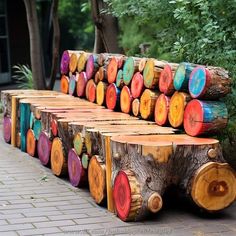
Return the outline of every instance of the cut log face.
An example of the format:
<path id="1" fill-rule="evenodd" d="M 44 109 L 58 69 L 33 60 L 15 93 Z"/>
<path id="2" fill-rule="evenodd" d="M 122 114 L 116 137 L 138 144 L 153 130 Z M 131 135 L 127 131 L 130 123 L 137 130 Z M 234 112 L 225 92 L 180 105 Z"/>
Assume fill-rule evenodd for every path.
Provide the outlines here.
<path id="1" fill-rule="evenodd" d="M 67 174 L 67 161 L 66 161 L 64 148 L 62 142 L 60 138 L 57 137 L 53 139 L 51 151 L 51 160 L 50 158 L 51 164 L 51 168 L 53 173 L 57 176 L 62 176 L 66 174 Z"/>
<path id="2" fill-rule="evenodd" d="M 105 98 L 107 87 L 108 86 L 107 83 L 106 83 L 102 81 L 100 81 L 97 86 L 96 89 L 96 101 L 98 105 L 103 105 L 105 102 Z"/>
<path id="3" fill-rule="evenodd" d="M 72 73 L 74 73 L 77 67 L 78 59 L 79 55 L 76 54 L 78 53 L 72 53 L 70 57 L 69 64 L 69 71 Z"/>
<path id="4" fill-rule="evenodd" d="M 53 135 L 55 138 L 58 134 L 58 128 L 57 121 L 54 119 L 52 119 L 50 123 L 50 128 Z"/>
<path id="5" fill-rule="evenodd" d="M 106 96 L 106 105 L 108 109 L 114 110 L 118 107 L 120 99 L 120 90 L 116 87 L 117 86 L 113 83 L 109 85 L 107 89 Z"/>
<path id="6" fill-rule="evenodd" d="M 90 161 L 88 154 L 84 153 L 82 155 L 82 159 L 81 157 L 82 161 L 82 165 L 85 170 L 87 170 L 89 165 L 89 161 Z"/>
<path id="7" fill-rule="evenodd" d="M 33 129 L 33 126 L 35 121 L 35 117 L 33 113 L 34 112 L 31 112 L 30 117 L 30 128 Z"/>
<path id="8" fill-rule="evenodd" d="M 146 64 L 147 58 L 141 58 L 140 62 L 139 63 L 139 67 L 138 70 L 139 68 L 139 72 L 143 72 L 144 69 Z"/>
<path id="9" fill-rule="evenodd" d="M 154 59 L 148 59 L 147 61 L 143 72 L 144 84 L 145 87 L 151 89 L 156 89 L 158 88 L 158 84 L 160 73 L 162 70 L 159 68 L 155 68 L 155 66 Z"/>
<path id="10" fill-rule="evenodd" d="M 86 96 L 87 100 L 94 103 L 96 100 L 96 86 L 95 82 L 91 79 L 87 82 L 86 89 Z"/>
<path id="11" fill-rule="evenodd" d="M 86 73 L 85 72 L 81 72 L 79 75 L 79 77 L 77 83 L 76 92 L 77 90 L 77 96 L 80 97 L 84 97 L 85 95 L 86 85 L 88 80 L 87 79 Z"/>
<path id="12" fill-rule="evenodd" d="M 132 78 L 135 71 L 134 59 L 131 57 L 129 57 L 125 62 L 123 69 L 123 80 L 126 86 L 127 84 L 127 87 L 130 83 Z"/>
<path id="13" fill-rule="evenodd" d="M 63 75 L 62 76 L 60 82 L 60 91 L 65 94 L 68 94 L 69 90 L 69 78 L 67 76 Z"/>
<path id="14" fill-rule="evenodd" d="M 104 201 L 106 197 L 106 168 L 104 163 L 100 158 L 100 157 L 95 155 L 91 158 L 88 169 L 88 174 L 89 188 L 91 196 L 92 196 L 97 204 L 102 204 Z"/>
<path id="15" fill-rule="evenodd" d="M 227 207 L 235 201 L 236 195 L 236 176 L 234 171 L 229 165 L 225 163 L 220 163 L 211 162 L 207 163 L 197 170 L 193 177 L 190 189 L 191 189 L 191 194 L 192 198 L 196 204 L 200 207 L 209 211 L 218 211 L 223 209 Z"/>
<path id="16" fill-rule="evenodd" d="M 119 69 L 116 77 L 116 85 L 118 88 L 122 88 L 124 86 L 123 75 L 123 70 L 121 69 Z"/>
<path id="17" fill-rule="evenodd" d="M 46 132 L 42 131 L 40 134 L 39 139 L 37 145 L 37 150 L 38 156 L 40 160 L 40 161 L 43 165 L 48 166 L 50 164 L 50 160 L 51 146 L 52 144 L 49 138 L 49 136 Z"/>
<path id="18" fill-rule="evenodd" d="M 3 133 L 4 139 L 6 143 L 10 143 L 11 139 L 11 120 L 10 118 L 5 116 L 3 120 Z"/>
<path id="19" fill-rule="evenodd" d="M 84 144 L 84 138 L 82 134 L 83 133 L 78 132 L 80 133 L 78 133 L 74 136 L 73 143 L 75 151 L 78 156 L 80 156 L 84 150 L 85 145 Z"/>
<path id="20" fill-rule="evenodd" d="M 35 139 L 34 131 L 31 129 L 29 129 L 27 133 L 26 140 L 26 149 L 27 153 L 33 157 L 35 156 L 36 146 L 36 137 Z"/>
<path id="21" fill-rule="evenodd" d="M 140 102 L 138 98 L 137 98 L 133 100 L 132 105 L 132 111 L 133 115 L 137 117 L 138 115 L 139 117 L 140 111 Z"/>
<path id="22" fill-rule="evenodd" d="M 129 114 L 131 110 L 131 107 L 133 98 L 131 94 L 130 90 L 128 86 L 124 86 L 121 91 L 120 98 L 120 103 L 121 111 L 124 113 Z"/>
<path id="23" fill-rule="evenodd" d="M 61 74 L 67 74 L 69 71 L 69 69 L 70 55 L 68 51 L 69 50 L 67 50 L 63 52 L 61 59 L 60 66 Z"/>
<path id="24" fill-rule="evenodd" d="M 129 170 L 122 170 L 124 171 L 119 171 L 119 172 L 115 179 L 113 191 L 113 195 L 115 206 L 116 211 L 120 219 L 124 221 L 130 221 L 135 220 L 136 215 L 137 216 L 142 205 L 142 199 L 140 187 L 139 183 L 136 178 L 133 172 Z"/>
<path id="25" fill-rule="evenodd" d="M 172 95 L 174 93 L 175 89 L 173 83 L 173 77 L 174 71 L 172 69 L 170 64 L 166 64 L 163 70 L 161 71 L 159 81 L 159 90 L 166 95 Z"/>
<path id="26" fill-rule="evenodd" d="M 206 101 L 202 101 L 195 99 L 188 103 L 186 107 L 184 114 L 184 128 L 186 133 L 192 136 L 197 136 L 203 134 L 215 133 L 216 132 L 225 128 L 227 124 L 228 118 L 228 114 L 227 109 L 225 104 L 221 102 Z"/>
<path id="27" fill-rule="evenodd" d="M 91 54 L 86 52 L 82 52 L 79 57 L 78 60 L 77 68 L 78 72 L 82 72 L 85 68 L 86 63 L 88 58 Z"/>
<path id="28" fill-rule="evenodd" d="M 144 89 L 144 82 L 142 74 L 140 72 L 136 72 L 133 77 L 131 83 L 131 93 L 134 99 L 135 98 L 139 98 L 141 95 Z"/>
<path id="29" fill-rule="evenodd" d="M 214 99 L 219 99 L 219 98 L 227 95 L 231 90 L 230 85 L 231 87 L 231 82 L 229 76 L 228 77 L 228 72 L 221 68 L 213 67 L 206 68 L 202 66 L 197 66 L 192 72 L 190 76 L 189 85 L 189 90 L 191 97 L 195 98 Z"/>
<path id="30" fill-rule="evenodd" d="M 169 108 L 170 98 L 163 94 L 161 94 L 157 99 L 156 101 L 154 115 L 155 120 L 156 124 L 160 125 L 161 126 L 166 125 L 168 121 L 168 116 Z"/>
<path id="31" fill-rule="evenodd" d="M 142 118 L 145 119 L 151 119 L 153 117 L 154 113 L 154 111 L 156 100 L 159 95 L 159 93 L 152 91 L 146 88 L 142 95 L 140 99 L 140 113 Z"/>
<path id="32" fill-rule="evenodd" d="M 110 83 L 114 83 L 116 79 L 118 67 L 118 62 L 116 58 L 114 57 L 112 57 L 108 65 L 107 70 L 107 74 L 108 82 Z"/>
<path id="33" fill-rule="evenodd" d="M 40 139 L 39 138 L 39 136 L 42 130 L 42 126 L 41 121 L 36 119 L 33 126 L 34 135 L 36 140 Z"/>
<path id="34" fill-rule="evenodd" d="M 98 75 L 99 81 L 107 81 L 107 73 L 106 68 L 105 68 L 102 66 L 101 66 L 98 71 L 99 77 Z"/>
<path id="35" fill-rule="evenodd" d="M 19 148 L 20 148 L 21 144 L 21 136 L 20 132 L 17 132 L 16 137 L 16 147 Z"/>
<path id="36" fill-rule="evenodd" d="M 187 104 L 190 100 L 190 95 L 186 94 L 188 93 L 180 92 L 176 91 L 172 96 L 170 100 L 168 117 L 169 123 L 170 123 L 172 127 L 176 128 L 181 126 L 183 124 L 184 116 L 184 111 Z"/>
<path id="37" fill-rule="evenodd" d="M 75 75 L 71 75 L 73 76 L 70 76 L 69 83 L 69 92 L 68 93 L 72 96 L 74 96 L 76 93 L 76 82 L 77 84 L 76 80 L 76 76 Z"/>
<path id="38" fill-rule="evenodd" d="M 88 58 L 86 65 L 86 75 L 88 80 L 92 79 L 96 72 L 97 72 L 98 68 L 98 64 L 96 62 L 96 57 L 97 57 L 94 53 L 92 56 L 91 54 Z"/>
<path id="39" fill-rule="evenodd" d="M 188 91 L 188 86 L 190 75 L 193 70 L 195 67 L 195 65 L 188 63 L 182 62 L 184 63 L 180 63 L 176 71 L 175 70 L 174 81 L 174 86 L 175 90 L 180 91 Z"/>
<path id="40" fill-rule="evenodd" d="M 70 149 L 68 155 L 68 171 L 70 182 L 74 187 L 81 186 L 82 186 L 85 184 L 87 177 L 86 173 L 82 166 L 80 158 L 76 153 L 74 149 Z"/>

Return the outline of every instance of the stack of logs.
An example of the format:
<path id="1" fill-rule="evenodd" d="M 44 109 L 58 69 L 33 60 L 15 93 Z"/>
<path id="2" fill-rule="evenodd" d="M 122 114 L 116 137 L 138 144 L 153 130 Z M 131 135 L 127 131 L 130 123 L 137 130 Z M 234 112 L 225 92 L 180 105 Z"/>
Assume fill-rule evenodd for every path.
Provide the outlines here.
<path id="1" fill-rule="evenodd" d="M 101 105 L 105 105 L 108 109 L 119 111 L 147 120 L 154 120 L 158 126 L 166 126 L 170 125 L 174 128 L 184 128 L 185 132 L 192 136 L 196 136 L 215 133 L 219 130 L 226 127 L 228 118 L 227 109 L 224 103 L 219 101 L 220 98 L 226 95 L 230 92 L 231 81 L 227 71 L 222 68 L 209 66 L 204 66 L 187 63 L 176 64 L 149 58 L 127 57 L 123 55 L 111 54 L 93 54 L 81 51 L 65 51 L 62 56 L 61 65 L 61 92 L 80 97 L 84 97 L 91 102 Z"/>
<path id="2" fill-rule="evenodd" d="M 167 99 L 166 91 L 161 94 L 155 90 L 158 80 L 161 91 L 160 80 L 164 85 L 171 78 L 165 75 L 167 69 L 173 77 L 173 68 L 177 69 L 174 77 L 181 77 L 181 68 L 185 69 L 185 77 L 187 77 L 187 64 L 176 65 L 149 59 L 128 58 L 122 55 L 115 55 L 103 54 L 95 55 L 83 52 L 77 52 L 65 51 L 62 58 L 61 69 L 62 73 L 61 86 L 63 93 L 51 91 L 19 90 L 2 91 L 1 98 L 4 109 L 4 127 L 3 132 L 5 141 L 40 159 L 41 163 L 50 168 L 56 176 L 68 176 L 72 185 L 76 187 L 88 186 L 91 194 L 97 204 L 106 204 L 109 211 L 115 212 L 123 221 L 131 221 L 143 219 L 148 213 L 157 213 L 163 207 L 162 197 L 168 187 L 174 185 L 178 186 L 193 203 L 205 210 L 212 212 L 222 210 L 234 202 L 236 197 L 236 178 L 234 170 L 224 160 L 218 140 L 210 138 L 198 138 L 189 136 L 185 134 L 176 134 L 177 130 L 171 127 L 160 127 L 156 122 L 139 119 L 138 114 L 145 119 L 150 119 L 166 109 L 164 105 L 168 101 L 174 99 L 174 113 L 178 115 L 179 104 L 185 104 L 188 96 L 186 92 L 175 92 L 172 85 L 172 99 Z M 216 110 L 224 111 L 220 102 L 205 102 L 194 99 L 189 104 L 193 103 L 196 116 L 186 117 L 191 120 L 190 128 L 195 127 L 195 122 L 202 118 L 201 131 L 212 130 L 204 122 L 216 117 Z M 207 68 L 197 67 L 193 71 L 199 74 L 204 73 L 209 77 Z M 200 108 L 206 112 L 206 117 L 197 113 Z M 210 94 L 220 94 L 221 89 L 215 92 L 215 88 Z M 86 97 L 89 101 L 79 98 L 69 95 L 76 95 L 80 97 Z M 218 113 L 219 120 L 215 127 L 222 127 Z M 195 81 L 194 73 L 190 77 L 190 81 Z M 194 108 L 186 106 L 190 113 Z M 161 62 L 164 70 L 159 71 Z M 124 114 L 132 111 L 135 115 Z M 162 97 L 160 105 L 156 102 Z M 171 108 L 167 115 L 171 117 Z M 174 116 L 174 121 L 178 121 L 178 117 Z M 112 112 L 116 109 L 123 112 Z M 100 105 L 106 105 L 108 109 Z"/>

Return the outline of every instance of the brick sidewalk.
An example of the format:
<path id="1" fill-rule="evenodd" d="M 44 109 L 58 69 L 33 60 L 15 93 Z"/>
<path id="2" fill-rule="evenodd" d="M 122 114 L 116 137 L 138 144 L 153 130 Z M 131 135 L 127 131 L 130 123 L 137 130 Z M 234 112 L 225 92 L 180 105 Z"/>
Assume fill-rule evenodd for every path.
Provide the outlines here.
<path id="1" fill-rule="evenodd" d="M 190 235 L 200 236 L 211 235 L 218 235 L 231 236 L 236 235 L 236 204 L 227 209 L 223 213 L 211 217 L 198 213 L 187 205 L 182 203 L 173 204 L 173 207 L 164 209 L 157 215 L 143 222 L 131 223 L 124 223 L 104 208 L 97 206 L 90 196 L 88 190 L 75 188 L 71 186 L 68 180 L 59 179 L 51 173 L 50 169 L 43 167 L 37 158 L 33 158 L 17 149 L 12 147 L 4 142 L 2 136 L 2 125 L 1 123 L 0 148 L 0 235 L 102 235 L 150 235 L 148 234 L 177 236 Z"/>

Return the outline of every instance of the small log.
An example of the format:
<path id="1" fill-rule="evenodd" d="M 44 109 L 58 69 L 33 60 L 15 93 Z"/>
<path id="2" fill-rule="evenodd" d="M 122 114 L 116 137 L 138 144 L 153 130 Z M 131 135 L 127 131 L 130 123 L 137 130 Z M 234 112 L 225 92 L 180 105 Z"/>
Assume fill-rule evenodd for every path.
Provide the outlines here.
<path id="1" fill-rule="evenodd" d="M 69 83 L 69 87 L 68 91 L 69 95 L 74 96 L 76 95 L 76 86 L 77 80 L 76 82 L 76 77 L 77 76 L 73 75 L 71 77 L 70 75 Z"/>
<path id="2" fill-rule="evenodd" d="M 188 85 L 190 77 L 190 75 L 193 70 L 196 66 L 197 65 L 193 64 L 184 62 L 182 63 L 180 63 L 175 72 L 174 79 L 174 86 L 175 90 L 180 91 L 188 91 Z"/>
<path id="3" fill-rule="evenodd" d="M 16 147 L 19 148 L 20 148 L 21 144 L 21 136 L 20 132 L 17 132 L 16 137 Z"/>
<path id="4" fill-rule="evenodd" d="M 139 71 L 138 70 L 140 58 L 130 57 L 125 61 L 125 63 L 123 69 L 123 80 L 125 84 L 126 85 L 128 86 L 131 82 L 133 76 L 135 72 Z"/>
<path id="5" fill-rule="evenodd" d="M 140 102 L 138 98 L 135 98 L 132 102 L 132 114 L 136 117 L 140 115 Z"/>
<path id="6" fill-rule="evenodd" d="M 87 100 L 93 103 L 96 101 L 96 85 L 93 79 L 91 79 L 87 82 L 86 87 L 86 96 Z"/>
<path id="7" fill-rule="evenodd" d="M 144 82 L 142 74 L 140 72 L 136 72 L 133 77 L 131 83 L 131 93 L 134 99 L 135 98 L 139 98 L 141 95 L 144 89 Z"/>
<path id="8" fill-rule="evenodd" d="M 11 141 L 11 119 L 8 117 L 4 116 L 3 121 L 3 136 L 6 143 L 10 143 Z"/>
<path id="9" fill-rule="evenodd" d="M 26 151 L 30 156 L 34 157 L 36 153 L 36 144 L 37 146 L 36 141 L 37 143 L 34 133 L 35 132 L 31 129 L 30 129 L 27 131 L 26 138 Z"/>
<path id="10" fill-rule="evenodd" d="M 55 119 L 51 119 L 50 124 L 50 129 L 52 133 L 53 136 L 56 137 L 57 137 L 58 133 L 58 127 L 57 120 Z M 47 128 L 46 130 L 48 130 Z"/>
<path id="11" fill-rule="evenodd" d="M 130 221 L 135 220 L 136 214 L 137 216 L 142 206 L 142 199 L 140 185 L 136 178 L 134 173 L 132 171 L 128 170 L 121 170 L 123 171 L 119 171 L 118 175 L 116 177 L 114 182 L 113 195 L 115 206 L 116 211 L 120 219 L 124 221 Z"/>
<path id="12" fill-rule="evenodd" d="M 154 115 L 154 112 L 156 100 L 158 98 L 159 94 L 158 92 L 152 91 L 148 89 L 145 89 L 140 99 L 140 113 L 142 118 L 145 119 L 152 119 Z"/>
<path id="13" fill-rule="evenodd" d="M 101 106 L 104 105 L 105 101 L 106 91 L 108 86 L 107 83 L 103 82 L 104 81 L 100 81 L 97 86 L 96 89 L 96 103 Z"/>
<path id="14" fill-rule="evenodd" d="M 145 65 L 144 72 L 143 70 L 144 85 L 146 88 L 153 89 L 157 89 L 158 87 L 158 85 L 160 74 L 163 69 L 165 64 L 161 63 L 161 65 L 158 64 L 158 61 L 157 61 L 153 59 L 148 59 Z"/>
<path id="15" fill-rule="evenodd" d="M 218 99 L 225 96 L 229 93 L 231 92 L 231 80 L 229 77 L 228 71 L 224 70 L 223 68 L 213 67 L 209 67 L 197 66 L 192 72 L 190 76 L 189 85 L 189 92 L 191 96 L 191 97 L 195 98 L 210 99 L 215 100 L 213 99 Z"/>
<path id="16" fill-rule="evenodd" d="M 76 89 L 78 98 L 79 97 L 83 97 L 85 96 L 86 86 L 86 85 L 88 81 L 87 77 L 85 72 L 82 72 L 79 74 L 79 78 L 78 79 Z"/>
<path id="17" fill-rule="evenodd" d="M 91 196 L 92 196 L 97 204 L 101 204 L 104 203 L 106 196 L 106 168 L 104 163 L 100 158 L 100 157 L 96 155 L 91 158 L 88 169 L 88 176 L 89 188 Z"/>
<path id="18" fill-rule="evenodd" d="M 160 92 L 161 92 L 168 96 L 172 95 L 175 91 L 174 84 L 174 80 L 173 80 L 175 72 L 177 68 L 178 64 L 169 63 L 165 65 L 165 66 L 161 72 L 159 80 L 159 88 Z"/>
<path id="19" fill-rule="evenodd" d="M 69 79 L 66 75 L 62 75 L 60 82 L 60 91 L 65 94 L 68 94 L 69 90 Z"/>
<path id="20" fill-rule="evenodd" d="M 105 67 L 100 67 L 98 71 L 99 75 L 99 80 L 102 81 L 107 81 L 107 71 Z"/>
<path id="21" fill-rule="evenodd" d="M 41 121 L 36 119 L 34 122 L 33 128 L 35 139 L 38 140 L 39 138 L 39 136 L 42 130 L 42 126 Z"/>
<path id="22" fill-rule="evenodd" d="M 218 132 L 216 131 L 223 130 L 227 126 L 228 118 L 228 114 L 226 105 L 222 102 L 206 101 L 202 101 L 195 99 L 193 100 L 187 104 L 184 114 L 184 128 L 186 133 L 192 136 L 198 136 L 204 134 L 210 134 Z"/>
<path id="23" fill-rule="evenodd" d="M 91 54 L 92 53 L 82 52 L 79 57 L 78 60 L 77 68 L 78 72 L 81 72 L 85 70 L 85 66 L 88 59 Z"/>
<path id="24" fill-rule="evenodd" d="M 67 174 L 68 170 L 67 161 L 65 157 L 65 152 L 64 147 L 62 141 L 59 137 L 57 137 L 53 139 L 51 150 L 51 159 L 50 157 L 51 168 L 52 172 L 57 176 L 63 176 Z"/>
<path id="25" fill-rule="evenodd" d="M 89 56 L 86 64 L 86 75 L 88 80 L 92 79 L 97 71 L 98 71 L 99 67 L 97 63 L 97 55 L 93 54 Z"/>
<path id="26" fill-rule="evenodd" d="M 191 99 L 190 95 L 186 93 L 176 91 L 172 96 L 170 100 L 169 107 L 168 120 L 171 126 L 175 128 L 182 126 L 184 118 L 184 111 L 187 104 Z"/>
<path id="27" fill-rule="evenodd" d="M 154 115 L 154 119 L 157 125 L 158 125 L 162 126 L 167 124 L 168 120 L 169 106 L 170 102 L 170 98 L 164 94 L 161 94 L 157 99 L 156 101 Z"/>
<path id="28" fill-rule="evenodd" d="M 68 170 L 69 178 L 71 185 L 75 187 L 79 187 L 84 186 L 87 182 L 87 174 L 85 170 L 83 169 L 82 164 L 80 158 L 76 153 L 74 149 L 70 149 L 68 155 Z"/>
<path id="29" fill-rule="evenodd" d="M 95 84 L 98 84 L 100 80 L 99 76 L 100 78 L 99 70 L 95 73 L 94 80 Z"/>
<path id="30" fill-rule="evenodd" d="M 78 132 L 79 133 L 76 133 L 73 139 L 73 143 L 74 149 L 77 155 L 79 156 L 83 155 L 81 154 L 87 150 L 85 150 L 84 139 L 84 135 L 83 137 L 82 133 Z"/>
<path id="31" fill-rule="evenodd" d="M 131 94 L 130 90 L 128 86 L 124 86 L 121 91 L 120 96 L 120 107 L 122 112 L 128 114 L 130 113 L 131 109 L 132 102 L 133 98 Z"/>
<path id="32" fill-rule="evenodd" d="M 50 138 L 46 131 L 42 131 L 40 134 L 37 145 L 37 151 L 40 162 L 45 166 L 49 166 L 50 164 L 50 156 L 52 143 Z"/>
<path id="33" fill-rule="evenodd" d="M 116 81 L 116 86 L 121 89 L 124 85 L 123 76 L 123 70 L 121 69 L 119 69 L 117 74 Z"/>
<path id="34" fill-rule="evenodd" d="M 139 62 L 139 69 L 138 67 L 139 72 L 143 72 L 144 69 L 147 61 L 147 58 L 141 58 L 141 60 Z"/>
<path id="35" fill-rule="evenodd" d="M 106 92 L 106 105 L 108 109 L 115 110 L 119 108 L 120 94 L 120 90 L 116 87 L 117 86 L 113 83 L 109 85 Z"/>
<path id="36" fill-rule="evenodd" d="M 33 129 L 33 126 L 35 121 L 35 117 L 33 112 L 31 110 L 30 117 L 30 129 Z"/>
<path id="37" fill-rule="evenodd" d="M 81 159 L 83 168 L 86 170 L 88 169 L 90 159 L 88 154 L 84 153 L 83 152 L 82 157 Z"/>

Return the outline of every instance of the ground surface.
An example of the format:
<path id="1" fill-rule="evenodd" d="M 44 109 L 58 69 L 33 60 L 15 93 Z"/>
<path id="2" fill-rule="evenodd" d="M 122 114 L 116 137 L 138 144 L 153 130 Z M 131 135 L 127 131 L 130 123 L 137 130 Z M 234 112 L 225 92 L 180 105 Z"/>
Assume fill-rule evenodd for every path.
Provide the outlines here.
<path id="1" fill-rule="evenodd" d="M 236 203 L 220 214 L 210 216 L 198 211 L 185 202 L 177 201 L 174 197 L 157 216 L 154 216 L 142 222 L 128 223 L 123 222 L 104 208 L 97 206 L 90 196 L 88 190 L 75 188 L 65 179 L 60 179 L 53 175 L 49 169 L 42 166 L 37 158 L 33 158 L 8 144 L 4 143 L 2 136 L 2 120 L 0 116 L 0 224 L 0 235 L 107 235 L 168 235 L 172 236 L 195 235 L 195 236 L 216 235 L 232 236 L 236 235 Z"/>

